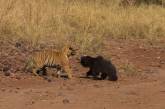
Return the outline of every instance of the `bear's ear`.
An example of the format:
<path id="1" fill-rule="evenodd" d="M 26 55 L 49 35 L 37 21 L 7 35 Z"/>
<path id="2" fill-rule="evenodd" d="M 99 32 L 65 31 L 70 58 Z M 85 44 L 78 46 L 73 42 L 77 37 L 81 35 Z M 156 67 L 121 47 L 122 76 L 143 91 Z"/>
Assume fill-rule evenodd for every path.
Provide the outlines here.
<path id="1" fill-rule="evenodd" d="M 95 58 L 99 59 L 103 59 L 103 56 L 100 55 Z"/>
<path id="2" fill-rule="evenodd" d="M 80 58 L 81 60 L 87 57 L 87 55 L 82 55 Z"/>
<path id="3" fill-rule="evenodd" d="M 85 54 L 80 57 L 84 57 L 89 56 Z"/>

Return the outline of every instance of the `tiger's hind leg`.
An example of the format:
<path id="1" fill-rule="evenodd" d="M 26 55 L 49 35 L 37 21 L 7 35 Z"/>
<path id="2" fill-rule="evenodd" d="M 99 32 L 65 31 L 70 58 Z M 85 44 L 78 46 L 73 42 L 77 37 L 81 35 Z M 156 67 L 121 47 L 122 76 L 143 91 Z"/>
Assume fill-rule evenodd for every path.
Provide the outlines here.
<path id="1" fill-rule="evenodd" d="M 47 75 L 46 70 L 46 68 L 44 67 L 39 69 L 35 68 L 33 70 L 33 74 L 36 76 L 40 76 Z"/>
<path id="2" fill-rule="evenodd" d="M 37 74 L 37 69 L 35 68 L 33 68 L 33 71 L 32 71 L 35 76 L 39 76 L 39 74 Z"/>

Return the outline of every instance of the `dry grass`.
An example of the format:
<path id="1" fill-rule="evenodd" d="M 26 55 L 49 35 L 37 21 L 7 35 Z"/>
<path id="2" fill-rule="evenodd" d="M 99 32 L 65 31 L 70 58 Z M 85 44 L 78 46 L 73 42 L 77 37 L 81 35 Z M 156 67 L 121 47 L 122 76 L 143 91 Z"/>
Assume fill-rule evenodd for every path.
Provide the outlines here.
<path id="1" fill-rule="evenodd" d="M 122 65 L 120 69 L 121 69 L 121 72 L 124 72 L 126 75 L 132 77 L 130 76 L 135 76 L 140 75 L 140 71 L 139 73 L 138 70 L 133 64 L 127 62 L 128 63 L 124 63 L 126 64 Z"/>
<path id="2" fill-rule="evenodd" d="M 105 37 L 124 38 L 145 38 L 150 40 L 165 39 L 165 9 L 161 7 L 152 5 L 153 6 L 148 6 L 132 7 L 124 9 L 124 8 L 118 6 L 119 0 L 113 0 L 107 3 L 105 3 L 109 0 L 96 0 L 95 2 L 87 0 L 0 0 L 0 37 L 9 38 L 22 38 L 31 41 L 33 46 L 36 46 L 42 43 L 48 42 L 56 45 L 60 45 L 66 43 L 71 43 L 76 46 L 80 47 L 81 53 L 98 53 L 101 51 L 102 43 Z"/>

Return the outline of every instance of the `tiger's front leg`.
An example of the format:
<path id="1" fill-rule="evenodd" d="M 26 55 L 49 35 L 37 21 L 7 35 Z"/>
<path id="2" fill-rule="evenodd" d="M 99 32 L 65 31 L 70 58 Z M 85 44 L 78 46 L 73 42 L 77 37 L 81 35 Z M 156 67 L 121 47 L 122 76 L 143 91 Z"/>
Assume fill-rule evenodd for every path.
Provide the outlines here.
<path id="1" fill-rule="evenodd" d="M 49 80 L 43 76 L 39 76 L 41 75 L 37 73 L 38 71 L 38 69 L 37 68 L 33 68 L 32 72 L 36 77 L 37 75 L 37 78 L 41 79 L 45 79 L 49 81 L 52 81 L 50 80 Z"/>
<path id="2" fill-rule="evenodd" d="M 64 70 L 67 74 L 69 79 L 72 79 L 72 71 L 69 65 L 65 66 L 64 65 Z"/>
<path id="3" fill-rule="evenodd" d="M 60 78 L 60 75 L 61 71 L 59 70 L 55 73 L 57 73 L 56 76 L 58 78 Z"/>

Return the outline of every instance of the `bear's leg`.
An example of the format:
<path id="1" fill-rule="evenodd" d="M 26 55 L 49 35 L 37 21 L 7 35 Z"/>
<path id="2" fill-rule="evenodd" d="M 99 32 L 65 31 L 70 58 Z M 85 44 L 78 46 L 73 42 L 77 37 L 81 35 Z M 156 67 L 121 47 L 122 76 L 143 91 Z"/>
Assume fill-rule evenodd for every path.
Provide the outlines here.
<path id="1" fill-rule="evenodd" d="M 118 79 L 117 74 L 116 76 L 116 72 L 114 73 L 115 72 L 111 73 L 108 73 L 108 79 L 111 81 L 117 81 Z"/>
<path id="2" fill-rule="evenodd" d="M 106 73 L 101 73 L 101 80 L 102 80 L 106 79 L 107 75 Z"/>
<path id="3" fill-rule="evenodd" d="M 89 70 L 86 74 L 87 77 L 92 76 L 93 76 L 93 74 L 92 70 Z"/>

